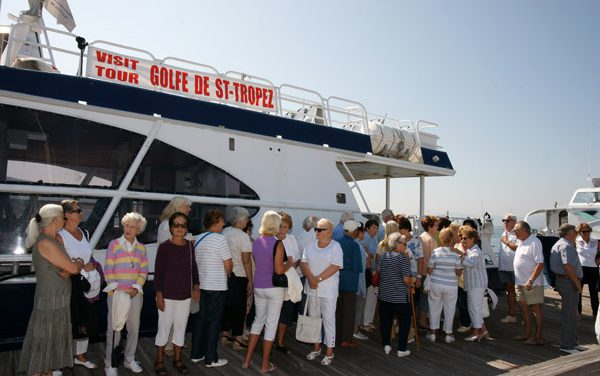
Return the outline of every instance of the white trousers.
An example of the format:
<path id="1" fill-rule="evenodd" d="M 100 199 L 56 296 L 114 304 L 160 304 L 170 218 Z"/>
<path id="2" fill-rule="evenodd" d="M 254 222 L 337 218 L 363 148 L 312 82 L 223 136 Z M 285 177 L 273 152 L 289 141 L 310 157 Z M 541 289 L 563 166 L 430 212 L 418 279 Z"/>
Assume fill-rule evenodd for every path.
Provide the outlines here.
<path id="1" fill-rule="evenodd" d="M 326 346 L 331 348 L 335 348 L 336 332 L 336 313 L 337 297 L 318 297 L 318 302 L 316 296 L 308 296 L 307 300 L 309 315 L 313 317 L 321 316 L 324 332 L 324 337 L 321 342 Z"/>
<path id="2" fill-rule="evenodd" d="M 275 287 L 271 288 L 254 288 L 255 318 L 250 331 L 251 334 L 260 335 L 263 329 L 265 330 L 263 339 L 269 341 L 273 341 L 277 331 L 279 319 L 284 298 L 284 289 L 279 287 Z"/>
<path id="3" fill-rule="evenodd" d="M 89 340 L 90 339 L 86 338 L 85 339 L 75 340 L 75 354 L 78 355 L 86 354 L 88 349 Z"/>
<path id="4" fill-rule="evenodd" d="M 434 283 L 430 283 L 430 290 L 428 295 L 430 328 L 435 330 L 439 329 L 442 309 L 444 313 L 444 329 L 445 333 L 450 334 L 453 332 L 453 324 L 458 294 L 458 285 L 451 286 Z"/>
<path id="5" fill-rule="evenodd" d="M 473 329 L 478 329 L 482 328 L 483 322 L 483 313 L 484 295 L 485 289 L 481 288 L 476 288 L 467 290 L 467 299 L 469 315 L 471 319 Z"/>
<path id="6" fill-rule="evenodd" d="M 377 303 L 378 287 L 370 286 L 367 290 L 366 302 L 364 307 L 363 324 L 366 326 L 372 324 L 374 317 Z"/>
<path id="7" fill-rule="evenodd" d="M 190 310 L 191 298 L 183 300 L 178 300 L 164 299 L 165 305 L 164 311 L 158 310 L 158 325 L 157 334 L 155 340 L 155 345 L 160 347 L 164 346 L 168 343 L 171 330 L 173 327 L 172 343 L 177 346 L 181 347 L 184 346 L 186 329 Z"/>

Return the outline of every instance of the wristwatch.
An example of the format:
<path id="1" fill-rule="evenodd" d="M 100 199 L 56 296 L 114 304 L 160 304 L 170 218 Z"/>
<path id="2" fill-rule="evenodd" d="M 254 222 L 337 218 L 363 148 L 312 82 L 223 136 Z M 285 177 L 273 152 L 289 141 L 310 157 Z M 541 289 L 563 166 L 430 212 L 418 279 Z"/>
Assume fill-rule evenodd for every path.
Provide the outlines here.
<path id="1" fill-rule="evenodd" d="M 323 281 L 323 279 L 320 275 L 318 278 L 319 282 Z"/>

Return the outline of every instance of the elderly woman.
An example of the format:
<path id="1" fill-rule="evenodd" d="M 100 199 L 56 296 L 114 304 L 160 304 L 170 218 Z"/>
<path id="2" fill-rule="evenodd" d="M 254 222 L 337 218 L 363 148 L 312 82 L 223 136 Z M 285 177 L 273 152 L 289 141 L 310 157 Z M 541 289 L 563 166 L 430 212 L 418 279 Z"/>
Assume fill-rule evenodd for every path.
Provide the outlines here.
<path id="1" fill-rule="evenodd" d="M 382 342 L 385 354 L 389 354 L 391 350 L 391 332 L 394 315 L 397 315 L 399 328 L 397 357 L 404 357 L 410 355 L 407 345 L 408 336 L 411 323 L 412 311 L 410 290 L 413 283 L 410 262 L 406 244 L 406 238 L 398 233 L 392 233 L 388 238 L 387 251 L 376 261 L 374 269 L 380 273 L 379 295 L 378 296 Z"/>
<path id="2" fill-rule="evenodd" d="M 156 293 L 156 304 L 158 311 L 158 330 L 155 341 L 156 349 L 156 357 L 155 370 L 158 375 L 167 375 L 163 359 L 164 349 L 169 339 L 169 334 L 173 329 L 172 341 L 174 349 L 173 365 L 181 373 L 187 373 L 189 369 L 181 362 L 181 350 L 184 345 L 186 328 L 190 309 L 191 299 L 198 301 L 200 296 L 198 272 L 196 261 L 193 252 L 192 242 L 185 238 L 188 226 L 188 215 L 176 211 L 169 219 L 169 225 L 172 235 L 171 240 L 161 243 L 158 249 L 155 263 L 154 286 Z"/>
<path id="3" fill-rule="evenodd" d="M 311 244 L 304 250 L 301 261 L 302 271 L 306 279 L 305 290 L 310 317 L 321 315 L 324 331 L 324 343 L 326 347 L 326 353 L 320 364 L 327 366 L 333 363 L 336 331 L 336 308 L 339 286 L 339 271 L 343 266 L 343 252 L 338 242 L 332 239 L 333 224 L 329 219 L 323 218 L 318 221 L 315 229 L 317 241 Z M 321 353 L 321 342 L 313 344 L 313 349 L 307 356 L 307 360 L 315 360 Z"/>
<path id="4" fill-rule="evenodd" d="M 136 237 L 144 231 L 147 221 L 140 213 L 131 212 L 124 215 L 121 221 L 123 228 L 123 234 L 120 238 L 112 240 L 109 244 L 107 249 L 104 274 L 109 288 L 107 303 L 108 308 L 106 342 L 105 372 L 107 376 L 118 376 L 117 368 L 112 366 L 111 361 L 113 343 L 118 344 L 120 340 L 120 332 L 116 332 L 113 342 L 112 305 L 115 290 L 124 291 L 131 299 L 130 306 L 127 317 L 126 326 L 128 335 L 124 353 L 124 367 L 135 373 L 141 373 L 142 369 L 139 364 L 134 358 L 138 340 L 141 310 L 143 302 L 143 287 L 146 281 L 148 273 L 148 260 L 145 246 L 137 241 Z"/>
<path id="5" fill-rule="evenodd" d="M 461 244 L 465 252 L 463 259 L 464 279 L 464 289 L 467 293 L 468 312 L 472 323 L 473 331 L 471 335 L 464 339 L 470 342 L 481 341 L 482 338 L 489 339 L 489 334 L 483 320 L 483 314 L 484 294 L 488 283 L 484 257 L 481 250 L 477 244 L 478 236 L 477 230 L 469 226 L 463 226 L 459 229 Z"/>
<path id="6" fill-rule="evenodd" d="M 389 237 L 394 233 L 399 233 L 399 226 L 397 222 L 391 220 L 385 223 L 385 236 L 383 240 L 378 244 L 377 249 L 377 258 L 381 257 L 385 253 L 393 250 L 389 248 Z"/>
<path id="7" fill-rule="evenodd" d="M 165 241 L 171 239 L 172 235 L 170 231 L 169 222 L 169 218 L 176 212 L 184 213 L 188 217 L 191 210 L 192 204 L 190 200 L 184 197 L 179 196 L 175 196 L 164 209 L 159 219 L 161 222 L 158 228 L 157 235 L 157 244 L 160 244 Z M 188 240 L 193 240 L 193 237 L 191 235 L 187 235 Z"/>
<path id="8" fill-rule="evenodd" d="M 281 223 L 281 218 L 279 214 L 271 210 L 264 213 L 259 231 L 260 236 L 253 243 L 253 255 L 256 267 L 255 276 L 254 301 L 255 305 L 255 318 L 250 331 L 248 349 L 243 364 L 243 368 L 248 368 L 250 363 L 260 335 L 264 328 L 262 363 L 260 371 L 264 373 L 275 371 L 275 366 L 269 361 L 281 309 L 284 298 L 284 289 L 273 284 L 273 273 L 280 275 L 285 273 L 292 265 L 284 262 L 287 258 L 282 240 L 276 239 Z"/>
<path id="9" fill-rule="evenodd" d="M 293 235 L 288 233 L 292 230 L 293 224 L 291 216 L 284 212 L 278 212 L 281 218 L 281 222 L 277 236 L 278 239 L 282 241 L 287 257 L 287 264 L 296 267 L 299 263 L 301 257 L 297 241 Z M 284 354 L 288 354 L 289 350 L 284 346 L 284 340 L 287 329 L 292 323 L 294 319 L 294 313 L 300 304 L 301 303 L 294 303 L 290 300 L 285 300 L 282 305 L 277 332 L 277 342 L 276 349 Z"/>
<path id="10" fill-rule="evenodd" d="M 583 271 L 583 278 L 580 285 L 588 284 L 590 299 L 594 318 L 597 316 L 599 303 L 598 292 L 599 271 L 598 266 L 600 263 L 600 242 L 596 239 L 591 238 L 592 228 L 586 223 L 580 223 L 577 228 L 576 248 Z M 578 312 L 581 316 L 582 308 L 582 294 L 579 294 Z"/>
<path id="11" fill-rule="evenodd" d="M 444 313 L 444 319 L 445 342 L 450 343 L 456 342 L 453 333 L 453 322 L 458 294 L 458 282 L 457 277 L 462 274 L 462 268 L 460 256 L 452 250 L 454 243 L 454 234 L 452 229 L 448 227 L 441 230 L 439 237 L 442 246 L 433 250 L 429 262 L 427 270 L 430 277 L 430 287 L 428 297 L 431 333 L 427 337 L 431 342 L 435 342 L 438 328 L 439 330 L 442 308 Z"/>
<path id="12" fill-rule="evenodd" d="M 243 342 L 243 332 L 248 296 L 252 293 L 253 289 L 252 260 L 251 261 L 252 249 L 252 243 L 249 236 L 243 231 L 249 220 L 249 211 L 242 207 L 234 207 L 228 210 L 228 221 L 232 225 L 224 229 L 222 234 L 227 240 L 231 254 L 233 263 L 233 271 L 228 280 L 228 288 L 222 325 L 222 338 L 226 339 L 233 338 L 233 350 L 244 350 L 247 346 Z"/>
<path id="13" fill-rule="evenodd" d="M 42 207 L 39 212 L 29 223 L 26 244 L 27 249 L 32 247 L 32 262 L 35 269 L 36 281 L 36 287 L 32 313 L 30 317 L 22 349 L 18 372 L 23 372 L 28 375 L 45 374 L 50 375 L 52 370 L 73 366 L 72 350 L 72 338 L 70 318 L 70 309 L 71 281 L 66 277 L 79 273 L 84 265 L 82 260 L 71 261 L 65 250 L 55 239 L 57 234 L 64 224 L 63 210 L 60 205 L 49 204 Z"/>
<path id="14" fill-rule="evenodd" d="M 205 232 L 199 235 L 195 243 L 195 254 L 198 270 L 201 292 L 199 307 L 199 312 L 193 315 L 191 360 L 194 364 L 204 360 L 206 368 L 225 366 L 229 361 L 218 356 L 217 348 L 227 290 L 227 280 L 233 269 L 232 257 L 226 238 L 221 234 L 224 226 L 224 214 L 218 210 L 209 210 L 204 217 Z"/>
<path id="15" fill-rule="evenodd" d="M 83 273 L 72 276 L 71 315 L 72 332 L 75 343 L 75 353 L 74 364 L 90 369 L 94 369 L 98 367 L 95 363 L 86 359 L 86 355 L 89 342 L 89 337 L 95 334 L 96 326 L 96 310 L 93 298 L 98 299 L 100 284 L 100 276 L 96 269 L 99 265 L 92 257 L 92 250 L 88 240 L 90 234 L 85 233 L 78 227 L 84 217 L 77 200 L 65 200 L 60 203 L 64 211 L 65 225 L 59 232 L 56 240 L 63 245 L 69 257 L 73 260 L 79 258 L 84 261 Z M 97 295 L 93 296 L 89 295 L 90 291 L 90 281 L 93 274 L 95 278 Z"/>

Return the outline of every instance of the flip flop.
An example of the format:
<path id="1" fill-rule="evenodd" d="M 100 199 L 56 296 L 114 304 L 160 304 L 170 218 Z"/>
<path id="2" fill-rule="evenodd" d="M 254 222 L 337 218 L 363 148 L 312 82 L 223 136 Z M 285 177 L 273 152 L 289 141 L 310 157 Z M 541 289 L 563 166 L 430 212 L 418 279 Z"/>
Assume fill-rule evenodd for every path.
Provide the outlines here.
<path id="1" fill-rule="evenodd" d="M 166 376 L 169 374 L 164 366 L 164 363 L 155 363 L 155 368 L 154 366 L 155 373 L 159 376 Z"/>
<path id="2" fill-rule="evenodd" d="M 290 352 L 291 351 L 284 346 L 276 345 L 275 348 L 282 353 L 286 355 L 288 355 Z"/>
<path id="3" fill-rule="evenodd" d="M 179 373 L 186 374 L 189 372 L 188 368 L 181 362 L 183 361 L 175 361 L 174 360 L 173 365 L 177 370 Z"/>
<path id="4" fill-rule="evenodd" d="M 268 373 L 270 373 L 276 370 L 277 368 L 273 363 L 269 363 L 269 367 L 268 369 L 263 371 L 264 370 L 259 371 L 263 374 Z"/>

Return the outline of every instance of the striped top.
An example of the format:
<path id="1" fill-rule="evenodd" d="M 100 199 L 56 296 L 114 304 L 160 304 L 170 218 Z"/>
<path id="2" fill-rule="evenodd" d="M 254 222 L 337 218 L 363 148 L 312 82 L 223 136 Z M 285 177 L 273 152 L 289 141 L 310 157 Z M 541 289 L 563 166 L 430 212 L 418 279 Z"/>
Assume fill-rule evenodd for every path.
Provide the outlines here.
<path id="1" fill-rule="evenodd" d="M 449 247 L 439 247 L 433 250 L 429 262 L 428 267 L 433 269 L 431 275 L 431 283 L 448 286 L 457 287 L 458 279 L 456 273 L 456 269 L 462 269 L 462 266 L 460 256 L 452 251 Z"/>
<path id="2" fill-rule="evenodd" d="M 226 291 L 228 287 L 227 281 L 228 277 L 225 270 L 224 261 L 232 258 L 229 246 L 225 237 L 219 233 L 205 233 L 199 235 L 195 245 L 195 253 L 198 270 L 200 285 L 200 290 L 215 291 Z"/>
<path id="3" fill-rule="evenodd" d="M 375 264 L 375 270 L 380 272 L 380 281 L 378 299 L 385 302 L 394 303 L 410 303 L 410 292 L 409 288 L 404 282 L 404 277 L 412 276 L 410 262 L 407 256 L 398 252 L 385 252 Z"/>
<path id="4" fill-rule="evenodd" d="M 126 250 L 126 244 L 128 244 L 124 237 L 112 240 L 109 244 L 106 255 L 106 259 L 104 269 L 104 275 L 107 283 L 117 282 L 118 286 L 117 288 L 121 290 L 125 290 L 137 285 L 142 288 L 147 278 L 148 270 L 148 260 L 145 246 L 134 239 L 131 252 Z M 112 295 L 113 291 L 108 294 Z"/>
<path id="5" fill-rule="evenodd" d="M 485 289 L 488 283 L 487 274 L 484 257 L 480 248 L 476 245 L 475 245 L 467 251 L 464 257 L 463 263 L 464 273 L 464 290 L 467 291 L 478 288 Z"/>

